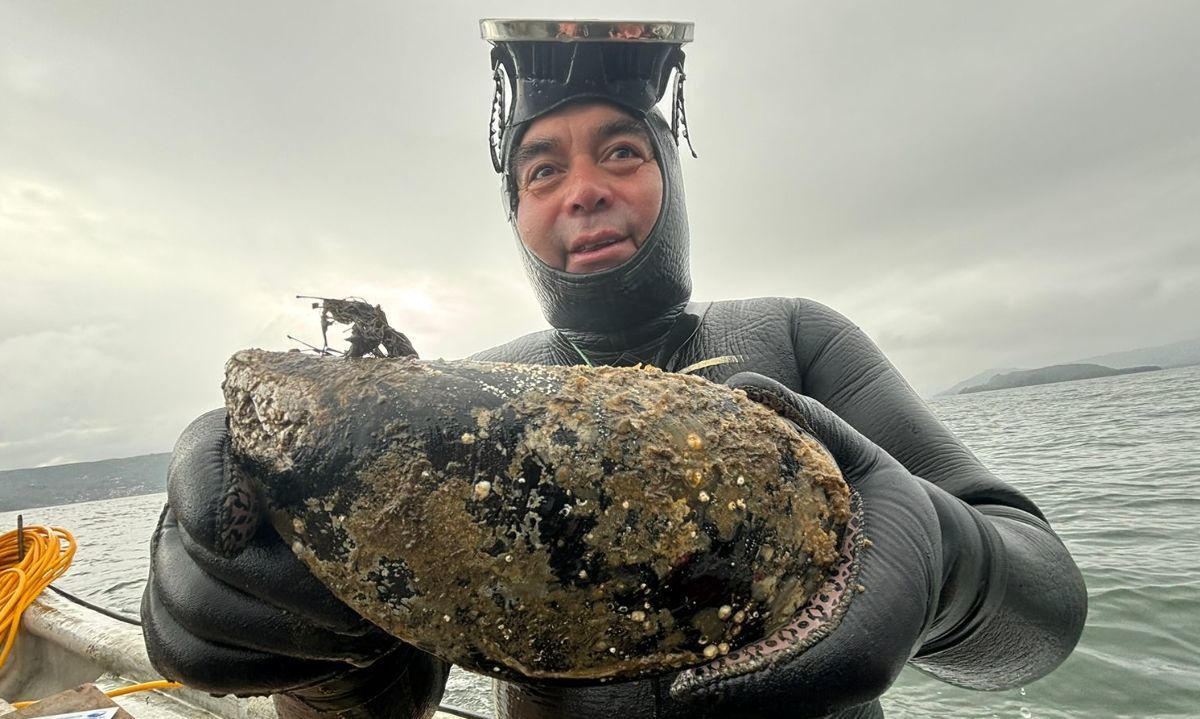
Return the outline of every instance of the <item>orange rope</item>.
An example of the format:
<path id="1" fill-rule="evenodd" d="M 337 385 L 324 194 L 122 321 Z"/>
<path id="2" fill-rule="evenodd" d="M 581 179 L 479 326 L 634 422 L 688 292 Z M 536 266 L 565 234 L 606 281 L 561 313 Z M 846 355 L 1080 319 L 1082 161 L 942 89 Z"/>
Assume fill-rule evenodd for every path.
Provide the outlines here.
<path id="1" fill-rule="evenodd" d="M 6 662 L 16 638 L 23 612 L 47 586 L 60 577 L 68 568 L 75 554 L 77 545 L 74 536 L 66 529 L 44 526 L 25 527 L 20 535 L 16 529 L 0 535 L 0 636 L 2 643 L 0 650 L 0 668 Z M 22 536 L 24 548 L 23 559 L 21 555 Z"/>

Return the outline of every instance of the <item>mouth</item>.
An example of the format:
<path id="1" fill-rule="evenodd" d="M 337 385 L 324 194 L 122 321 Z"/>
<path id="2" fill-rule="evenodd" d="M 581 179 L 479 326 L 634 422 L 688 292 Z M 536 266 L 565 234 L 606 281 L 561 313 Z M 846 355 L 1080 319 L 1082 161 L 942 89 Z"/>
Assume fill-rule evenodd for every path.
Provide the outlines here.
<path id="1" fill-rule="evenodd" d="M 614 230 L 604 230 L 596 232 L 583 234 L 577 237 L 568 250 L 570 254 L 584 254 L 596 251 L 626 239 L 626 235 Z"/>
<path id="2" fill-rule="evenodd" d="M 616 231 L 606 231 L 577 237 L 567 255 L 566 271 L 579 274 L 596 272 L 615 267 L 623 263 L 637 251 L 631 238 Z"/>

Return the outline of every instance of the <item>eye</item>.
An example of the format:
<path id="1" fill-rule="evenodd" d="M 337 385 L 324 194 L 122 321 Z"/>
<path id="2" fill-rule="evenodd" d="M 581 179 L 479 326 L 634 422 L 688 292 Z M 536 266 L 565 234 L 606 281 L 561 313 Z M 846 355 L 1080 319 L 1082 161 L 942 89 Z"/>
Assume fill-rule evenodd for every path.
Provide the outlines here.
<path id="1" fill-rule="evenodd" d="M 546 179 L 554 175 L 556 171 L 553 165 L 547 164 L 541 164 L 531 169 L 527 176 L 530 182 Z"/>
<path id="2" fill-rule="evenodd" d="M 643 154 L 638 149 L 628 145 L 619 145 L 609 152 L 609 158 L 619 160 L 641 158 Z"/>

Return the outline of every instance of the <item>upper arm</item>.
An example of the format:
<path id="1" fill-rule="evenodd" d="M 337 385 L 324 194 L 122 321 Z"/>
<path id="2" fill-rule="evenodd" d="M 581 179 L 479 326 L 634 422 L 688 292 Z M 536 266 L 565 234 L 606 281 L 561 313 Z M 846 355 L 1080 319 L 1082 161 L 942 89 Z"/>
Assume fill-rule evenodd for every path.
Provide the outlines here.
<path id="1" fill-rule="evenodd" d="M 860 328 L 838 312 L 813 301 L 797 300 L 793 316 L 793 342 L 804 393 L 821 402 L 904 465 L 906 469 L 971 504 L 1003 504 L 1042 516 L 1033 503 L 993 475 L 926 405 L 874 343 Z"/>

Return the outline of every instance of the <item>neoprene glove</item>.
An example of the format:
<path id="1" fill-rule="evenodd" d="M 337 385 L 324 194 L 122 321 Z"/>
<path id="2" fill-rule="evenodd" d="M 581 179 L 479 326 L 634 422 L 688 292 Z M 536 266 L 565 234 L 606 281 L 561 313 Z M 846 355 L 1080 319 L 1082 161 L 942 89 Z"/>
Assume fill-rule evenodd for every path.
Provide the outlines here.
<path id="1" fill-rule="evenodd" d="M 371 716 L 425 716 L 439 700 L 449 665 L 388 635 L 350 610 L 313 577 L 266 521 L 257 521 L 256 500 L 230 456 L 225 410 L 204 413 L 186 429 L 176 444 L 168 472 L 168 502 L 152 540 L 150 577 L 142 601 L 143 630 L 150 659 L 163 676 L 212 693 L 244 696 L 286 693 L 287 714 L 294 716 L 382 704 Z"/>
<path id="2" fill-rule="evenodd" d="M 739 373 L 726 383 L 774 410 L 825 445 L 838 464 L 855 497 L 849 557 L 841 574 L 821 589 L 817 602 L 808 604 L 788 627 L 757 643 L 735 651 L 707 665 L 681 673 L 672 684 L 671 695 L 680 701 L 736 710 L 738 717 L 776 717 L 784 707 L 789 717 L 819 717 L 875 700 L 892 684 L 905 664 L 930 637 L 949 641 L 966 632 L 988 611 L 993 549 L 999 540 L 985 519 L 965 503 L 908 472 L 901 464 L 819 403 L 759 374 Z"/>

